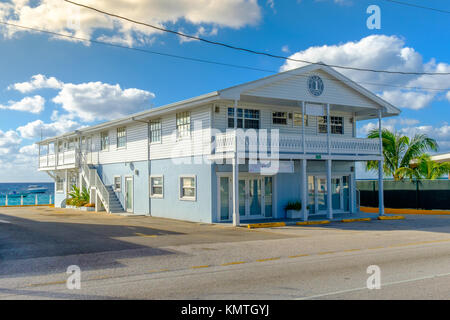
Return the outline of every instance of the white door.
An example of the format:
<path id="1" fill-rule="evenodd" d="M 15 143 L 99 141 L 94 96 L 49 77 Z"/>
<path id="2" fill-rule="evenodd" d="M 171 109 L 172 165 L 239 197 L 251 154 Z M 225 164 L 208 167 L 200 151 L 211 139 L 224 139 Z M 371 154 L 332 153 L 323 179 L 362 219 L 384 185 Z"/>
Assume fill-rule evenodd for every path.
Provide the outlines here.
<path id="1" fill-rule="evenodd" d="M 125 180 L 125 208 L 127 212 L 133 212 L 133 178 L 131 177 L 126 177 Z"/>

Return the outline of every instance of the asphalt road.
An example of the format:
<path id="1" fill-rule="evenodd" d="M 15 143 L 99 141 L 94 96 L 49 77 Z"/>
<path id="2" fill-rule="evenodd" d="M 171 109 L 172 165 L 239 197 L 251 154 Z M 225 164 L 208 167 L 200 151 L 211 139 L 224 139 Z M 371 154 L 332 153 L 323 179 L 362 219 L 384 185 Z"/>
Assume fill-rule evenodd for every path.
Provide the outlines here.
<path id="1" fill-rule="evenodd" d="M 291 227 L 257 230 L 237 229 L 226 226 L 212 226 L 144 217 L 129 218 L 40 208 L 36 209 L 0 209 L 0 299 L 244 299 L 248 300 L 265 299 L 449 299 L 450 292 L 450 216 L 407 216 L 406 220 L 361 222 L 346 224 L 338 223 L 317 227 Z M 70 264 L 81 267 L 81 290 L 70 290 L 66 288 L 67 268 Z M 368 290 L 366 283 L 368 278 L 367 267 L 377 265 L 381 271 L 381 289 Z"/>

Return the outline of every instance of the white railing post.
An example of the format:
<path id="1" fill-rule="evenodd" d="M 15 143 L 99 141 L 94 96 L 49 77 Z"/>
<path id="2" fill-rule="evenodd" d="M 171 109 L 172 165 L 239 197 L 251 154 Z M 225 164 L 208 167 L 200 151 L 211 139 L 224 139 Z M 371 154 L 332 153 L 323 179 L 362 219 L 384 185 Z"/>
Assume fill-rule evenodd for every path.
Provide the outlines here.
<path id="1" fill-rule="evenodd" d="M 53 204 L 52 203 L 52 196 L 50 193 L 49 198 L 49 205 Z"/>
<path id="2" fill-rule="evenodd" d="M 5 202 L 5 206 L 8 206 L 8 194 L 6 194 Z"/>
<path id="3" fill-rule="evenodd" d="M 35 198 L 35 204 L 37 207 L 38 203 L 38 196 L 36 193 Z"/>
<path id="4" fill-rule="evenodd" d="M 23 206 L 23 195 L 21 195 L 21 198 L 20 205 Z"/>

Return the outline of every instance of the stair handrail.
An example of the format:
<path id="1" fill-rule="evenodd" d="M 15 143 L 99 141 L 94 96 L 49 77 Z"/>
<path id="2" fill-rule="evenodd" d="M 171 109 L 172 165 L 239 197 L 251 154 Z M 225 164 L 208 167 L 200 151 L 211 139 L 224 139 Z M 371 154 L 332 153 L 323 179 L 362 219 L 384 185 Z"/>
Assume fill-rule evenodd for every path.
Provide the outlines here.
<path id="1" fill-rule="evenodd" d="M 96 169 L 92 169 L 88 167 L 86 156 L 81 152 L 81 158 L 80 165 L 82 173 L 87 179 L 90 187 L 95 187 L 99 194 L 106 211 L 110 214 L 110 204 L 109 193 L 106 187 L 100 177 Z"/>

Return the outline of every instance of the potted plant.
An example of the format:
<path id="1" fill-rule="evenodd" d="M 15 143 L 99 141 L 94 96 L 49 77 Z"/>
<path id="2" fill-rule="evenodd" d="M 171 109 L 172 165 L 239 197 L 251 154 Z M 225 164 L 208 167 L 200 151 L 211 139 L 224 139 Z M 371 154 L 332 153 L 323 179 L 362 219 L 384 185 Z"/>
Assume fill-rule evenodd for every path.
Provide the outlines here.
<path id="1" fill-rule="evenodd" d="M 69 197 L 66 201 L 66 207 L 71 208 L 81 208 L 85 206 L 87 204 L 89 204 L 90 200 L 89 191 L 85 188 L 82 189 L 78 188 L 74 185 L 73 184 L 72 189 L 73 190 L 69 193 L 70 199 Z"/>
<path id="2" fill-rule="evenodd" d="M 82 210 L 87 211 L 95 211 L 95 204 L 91 203 L 87 203 L 89 204 L 85 204 L 82 209 Z"/>
<path id="3" fill-rule="evenodd" d="M 285 207 L 286 215 L 288 219 L 294 219 L 301 218 L 302 216 L 302 211 L 301 213 L 302 207 L 302 205 L 300 201 L 296 201 L 292 202 L 288 202 L 288 203 Z"/>

